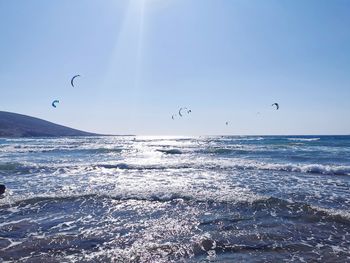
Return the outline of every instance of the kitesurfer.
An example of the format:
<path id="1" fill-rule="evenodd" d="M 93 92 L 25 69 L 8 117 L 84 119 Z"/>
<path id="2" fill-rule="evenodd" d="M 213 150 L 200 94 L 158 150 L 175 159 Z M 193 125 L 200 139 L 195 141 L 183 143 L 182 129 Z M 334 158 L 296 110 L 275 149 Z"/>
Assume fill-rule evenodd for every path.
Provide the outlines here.
<path id="1" fill-rule="evenodd" d="M 276 110 L 280 109 L 279 108 L 279 104 L 278 103 L 274 103 L 270 106 L 276 106 Z"/>
<path id="2" fill-rule="evenodd" d="M 76 77 L 80 77 L 80 75 L 76 75 L 72 77 L 71 82 L 72 87 L 74 87 L 74 80 Z"/>
<path id="3" fill-rule="evenodd" d="M 56 104 L 59 103 L 59 100 L 54 100 L 52 103 L 52 105 L 55 109 L 57 107 Z"/>

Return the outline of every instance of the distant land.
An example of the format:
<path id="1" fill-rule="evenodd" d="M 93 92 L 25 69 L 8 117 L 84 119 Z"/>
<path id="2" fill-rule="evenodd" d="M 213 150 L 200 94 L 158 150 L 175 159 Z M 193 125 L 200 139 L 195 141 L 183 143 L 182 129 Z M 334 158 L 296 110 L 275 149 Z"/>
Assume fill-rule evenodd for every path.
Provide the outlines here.
<path id="1" fill-rule="evenodd" d="M 91 133 L 67 127 L 37 118 L 20 114 L 2 111 L 0 111 L 0 137 L 8 137 L 12 138 L 25 137 L 52 137 L 75 136 L 96 136 L 100 134 Z"/>

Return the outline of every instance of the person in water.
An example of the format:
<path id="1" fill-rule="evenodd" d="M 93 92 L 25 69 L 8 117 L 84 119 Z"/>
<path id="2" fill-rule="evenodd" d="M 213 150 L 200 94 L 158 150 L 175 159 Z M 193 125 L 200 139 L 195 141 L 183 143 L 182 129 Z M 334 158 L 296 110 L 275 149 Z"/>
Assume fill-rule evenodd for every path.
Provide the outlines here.
<path id="1" fill-rule="evenodd" d="M 0 195 L 4 194 L 6 189 L 5 185 L 1 184 L 0 185 Z"/>

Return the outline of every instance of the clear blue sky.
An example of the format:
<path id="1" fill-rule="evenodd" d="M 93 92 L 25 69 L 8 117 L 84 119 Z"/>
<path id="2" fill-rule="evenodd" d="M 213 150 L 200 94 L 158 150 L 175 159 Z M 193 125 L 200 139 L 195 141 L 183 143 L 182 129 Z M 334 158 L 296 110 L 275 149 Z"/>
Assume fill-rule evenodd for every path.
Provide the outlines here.
<path id="1" fill-rule="evenodd" d="M 0 0 L 0 109 L 34 116 L 72 127 L 101 133 L 163 135 L 238 134 L 350 134 L 350 1 L 344 0 L 275 0 L 257 1 L 237 0 L 100 0 Z M 192 108 L 192 114 L 184 119 L 172 121 L 171 117 L 182 105 Z M 81 74 L 74 89 L 70 85 L 70 78 L 76 74 Z M 55 99 L 61 100 L 57 109 L 51 108 L 51 102 Z M 280 111 L 273 111 L 272 102 L 280 102 Z"/>

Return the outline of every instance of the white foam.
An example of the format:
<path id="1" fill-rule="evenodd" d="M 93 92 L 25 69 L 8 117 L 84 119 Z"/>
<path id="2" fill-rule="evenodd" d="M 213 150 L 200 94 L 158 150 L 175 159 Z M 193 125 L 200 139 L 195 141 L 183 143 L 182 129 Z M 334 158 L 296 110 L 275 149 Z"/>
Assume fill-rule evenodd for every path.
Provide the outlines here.
<path id="1" fill-rule="evenodd" d="M 306 141 L 304 142 L 313 141 L 317 141 L 321 139 L 319 138 L 287 138 L 288 140 L 293 141 Z"/>
<path id="2" fill-rule="evenodd" d="M 329 215 L 334 216 L 338 216 L 345 219 L 350 220 L 350 212 L 343 210 L 336 209 L 330 208 L 326 208 L 318 206 L 312 205 L 310 205 L 310 207 L 318 211 L 324 212 L 328 214 Z"/>
<path id="3" fill-rule="evenodd" d="M 224 163 L 222 167 L 237 169 L 248 170 L 252 169 L 253 170 L 260 170 L 281 171 L 292 172 L 307 173 L 311 173 L 329 175 L 350 175 L 350 166 L 342 165 L 333 165 L 311 164 L 306 164 L 284 163 L 277 163 L 259 162 L 254 160 L 242 159 L 227 159 L 225 164 Z"/>

